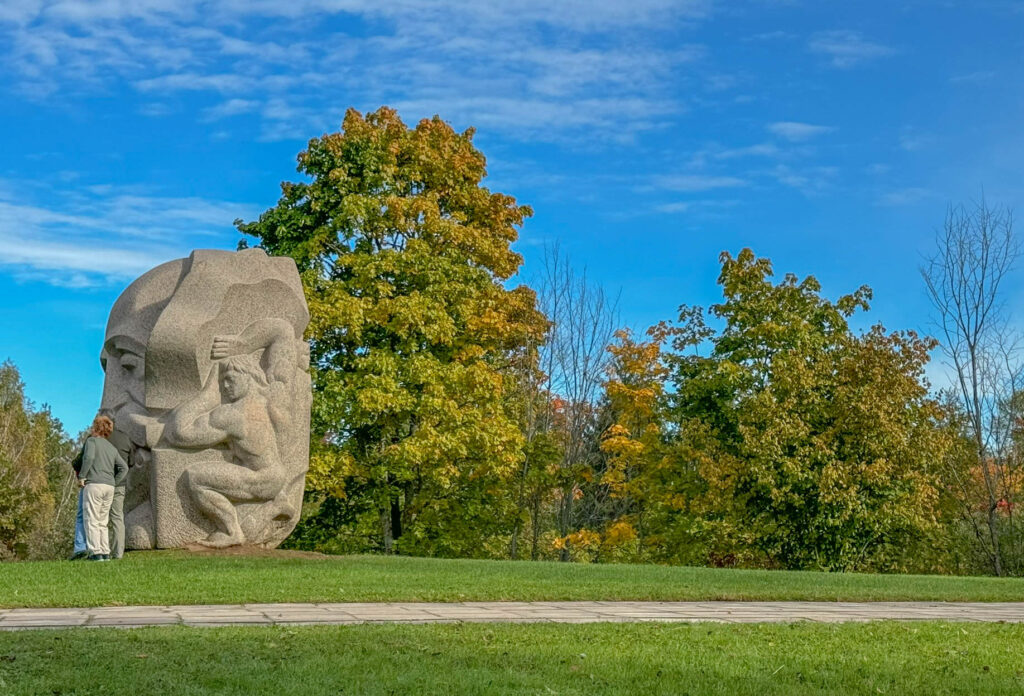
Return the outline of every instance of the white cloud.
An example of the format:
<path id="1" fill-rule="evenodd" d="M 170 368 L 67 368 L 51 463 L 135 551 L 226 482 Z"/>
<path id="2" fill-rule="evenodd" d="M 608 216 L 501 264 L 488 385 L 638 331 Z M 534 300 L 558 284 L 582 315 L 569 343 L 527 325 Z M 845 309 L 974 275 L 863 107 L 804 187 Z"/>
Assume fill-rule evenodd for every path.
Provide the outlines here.
<path id="1" fill-rule="evenodd" d="M 253 112 L 259 108 L 260 103 L 255 100 L 239 99 L 235 98 L 226 100 L 215 106 L 204 111 L 204 119 L 208 121 L 214 121 L 229 117 Z"/>
<path id="2" fill-rule="evenodd" d="M 780 41 L 791 40 L 797 38 L 796 34 L 790 32 L 779 30 L 775 30 L 776 31 L 763 32 L 751 35 L 744 38 L 744 41 L 760 42 L 767 41 Z"/>
<path id="3" fill-rule="evenodd" d="M 930 197 L 933 194 L 927 189 L 919 187 L 909 187 L 891 191 L 881 195 L 878 201 L 881 205 L 890 206 L 900 206 L 913 204 Z"/>
<path id="4" fill-rule="evenodd" d="M 689 202 L 674 202 L 672 203 L 662 204 L 655 207 L 655 211 L 669 214 L 680 213 L 688 211 L 693 205 Z"/>
<path id="5" fill-rule="evenodd" d="M 831 127 L 791 121 L 784 121 L 782 122 L 776 122 L 768 125 L 767 130 L 777 136 L 793 142 L 798 142 L 808 140 L 822 134 L 835 130 Z"/>
<path id="6" fill-rule="evenodd" d="M 164 75 L 159 77 L 140 80 L 135 83 L 135 87 L 143 92 L 198 91 L 215 91 L 223 93 L 250 91 L 254 86 L 251 80 L 236 74 L 219 74 L 205 75 L 191 72 Z"/>
<path id="7" fill-rule="evenodd" d="M 746 186 L 748 182 L 742 179 L 732 176 L 687 174 L 680 174 L 656 177 L 655 184 L 658 188 L 675 191 L 705 191 L 724 188 L 733 188 Z"/>
<path id="8" fill-rule="evenodd" d="M 178 198 L 142 195 L 138 191 L 106 186 L 54 190 L 29 186 L 45 194 L 47 204 L 25 201 L 25 188 L 17 199 L 7 197 L 0 201 L 0 246 L 5 250 L 0 260 L 0 271 L 9 273 L 19 280 L 41 281 L 56 285 L 80 287 L 130 279 L 164 261 L 185 255 L 194 247 L 232 247 L 238 238 L 231 222 L 238 217 L 252 218 L 259 210 L 254 206 L 195 198 Z"/>
<path id="9" fill-rule="evenodd" d="M 717 159 L 733 159 L 751 157 L 775 157 L 781 154 L 779 147 L 773 143 L 766 142 L 744 147 L 727 149 L 714 154 Z"/>
<path id="10" fill-rule="evenodd" d="M 934 138 L 929 135 L 907 131 L 899 136 L 899 144 L 900 148 L 908 152 L 914 152 L 925 148 L 932 144 Z"/>
<path id="11" fill-rule="evenodd" d="M 967 73 L 954 75 L 950 77 L 950 82 L 956 84 L 975 84 L 975 85 L 987 83 L 991 81 L 996 77 L 996 72 L 989 70 L 984 70 Z"/>
<path id="12" fill-rule="evenodd" d="M 64 2 L 25 2 L 21 10 L 0 12 L 0 57 L 10 86 L 39 100 L 104 90 L 108 84 L 128 84 L 155 101 L 142 110 L 147 115 L 161 115 L 162 97 L 182 91 L 218 95 L 219 103 L 198 116 L 209 121 L 248 112 L 258 116 L 261 139 L 307 138 L 312 128 L 336 127 L 346 105 L 374 108 L 381 103 L 402 104 L 409 119 L 439 113 L 448 118 L 518 136 L 550 141 L 582 138 L 628 142 L 639 132 L 665 126 L 687 106 L 665 89 L 706 54 L 702 46 L 646 40 L 654 31 L 698 21 L 710 14 L 712 0 L 564 0 L 553 4 L 545 0 L 498 3 L 458 0 L 376 2 L 369 0 L 226 0 L 217 4 L 199 0 L 103 0 L 94 3 Z M 348 27 L 361 20 L 359 37 L 347 33 Z M 693 69 L 694 84 L 704 79 Z"/>
<path id="13" fill-rule="evenodd" d="M 811 52 L 828 57 L 833 66 L 839 68 L 850 68 L 865 62 L 893 54 L 895 50 L 881 44 L 871 42 L 863 38 L 858 32 L 846 30 L 818 32 L 811 37 L 808 46 Z"/>
<path id="14" fill-rule="evenodd" d="M 821 193 L 830 187 L 839 174 L 838 168 L 833 166 L 815 166 L 796 168 L 782 163 L 764 173 L 782 185 L 793 188 L 807 196 L 811 196 Z"/>
<path id="15" fill-rule="evenodd" d="M 653 208 L 653 212 L 670 215 L 674 214 L 687 213 L 691 217 L 697 217 L 705 219 L 722 216 L 726 210 L 733 208 L 740 203 L 734 199 L 694 199 L 696 200 L 678 201 L 670 202 L 657 205 Z"/>

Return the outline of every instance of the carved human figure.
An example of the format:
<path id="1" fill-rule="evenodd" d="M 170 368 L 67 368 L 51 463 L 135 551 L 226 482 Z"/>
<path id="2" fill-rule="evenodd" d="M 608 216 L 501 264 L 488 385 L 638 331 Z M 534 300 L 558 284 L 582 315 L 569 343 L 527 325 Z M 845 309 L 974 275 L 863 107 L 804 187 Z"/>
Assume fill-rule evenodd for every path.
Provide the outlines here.
<path id="1" fill-rule="evenodd" d="M 283 494 L 288 475 L 278 449 L 278 433 L 291 427 L 292 384 L 299 367 L 295 341 L 289 323 L 278 319 L 256 321 L 238 336 L 214 336 L 211 357 L 216 360 L 204 387 L 196 397 L 171 411 L 164 434 L 166 442 L 177 447 L 204 448 L 227 445 L 234 467 L 218 463 L 197 463 L 186 469 L 187 487 L 201 511 L 216 523 L 219 529 L 198 543 L 213 547 L 222 547 L 245 543 L 246 539 L 238 518 L 235 503 L 271 501 L 276 517 L 290 518 L 296 511 Z M 267 367 L 265 371 L 255 357 L 259 350 Z"/>

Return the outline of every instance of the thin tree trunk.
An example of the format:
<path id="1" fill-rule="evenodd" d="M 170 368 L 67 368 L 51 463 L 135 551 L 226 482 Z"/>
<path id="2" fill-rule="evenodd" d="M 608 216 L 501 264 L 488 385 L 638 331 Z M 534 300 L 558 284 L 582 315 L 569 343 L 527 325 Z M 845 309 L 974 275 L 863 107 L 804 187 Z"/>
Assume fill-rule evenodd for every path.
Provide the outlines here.
<path id="1" fill-rule="evenodd" d="M 384 545 L 384 552 L 390 555 L 393 551 L 393 541 L 391 524 L 392 519 L 388 509 L 380 509 L 380 520 Z"/>
<path id="2" fill-rule="evenodd" d="M 392 539 L 396 540 L 400 538 L 402 534 L 402 512 L 399 499 L 396 495 L 391 501 L 390 510 L 390 524 Z"/>
<path id="3" fill-rule="evenodd" d="M 540 507 L 540 496 L 535 494 L 532 501 L 531 518 L 531 531 L 532 535 L 531 544 L 531 560 L 536 561 L 539 557 L 539 539 L 540 531 L 539 527 Z"/>

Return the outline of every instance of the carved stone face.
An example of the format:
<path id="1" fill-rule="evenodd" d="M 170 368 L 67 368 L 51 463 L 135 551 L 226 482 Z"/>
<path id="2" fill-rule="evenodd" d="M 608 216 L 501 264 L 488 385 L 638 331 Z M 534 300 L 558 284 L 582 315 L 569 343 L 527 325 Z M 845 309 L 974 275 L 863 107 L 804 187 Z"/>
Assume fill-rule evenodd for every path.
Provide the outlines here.
<path id="1" fill-rule="evenodd" d="M 168 304 L 183 273 L 184 258 L 160 265 L 144 274 L 130 285 L 116 301 L 109 317 L 105 339 L 100 355 L 100 361 L 105 373 L 101 408 L 109 413 L 118 429 L 126 433 L 137 447 L 148 447 L 144 422 L 155 414 L 148 407 L 146 396 L 147 352 L 152 332 L 162 312 Z"/>
<path id="2" fill-rule="evenodd" d="M 104 387 L 101 408 L 110 411 L 116 423 L 119 415 L 126 411 L 137 411 L 144 408 L 145 390 L 145 347 L 130 337 L 122 335 L 115 335 L 107 340 L 101 353 L 101 364 L 105 373 Z"/>
<path id="3" fill-rule="evenodd" d="M 221 378 L 221 392 L 228 401 L 237 401 L 247 395 L 252 385 L 252 378 L 244 373 L 234 370 L 223 371 Z"/>

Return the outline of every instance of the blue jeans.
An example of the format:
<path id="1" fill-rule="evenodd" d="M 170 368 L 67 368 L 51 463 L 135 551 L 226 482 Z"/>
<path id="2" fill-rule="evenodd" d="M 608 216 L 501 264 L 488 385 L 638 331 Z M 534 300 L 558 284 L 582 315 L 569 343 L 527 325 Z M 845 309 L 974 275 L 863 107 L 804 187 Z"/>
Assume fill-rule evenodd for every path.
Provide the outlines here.
<path id="1" fill-rule="evenodd" d="M 78 494 L 74 541 L 73 554 L 86 553 L 88 549 L 86 542 L 84 524 L 83 501 L 83 489 L 80 488 Z"/>

